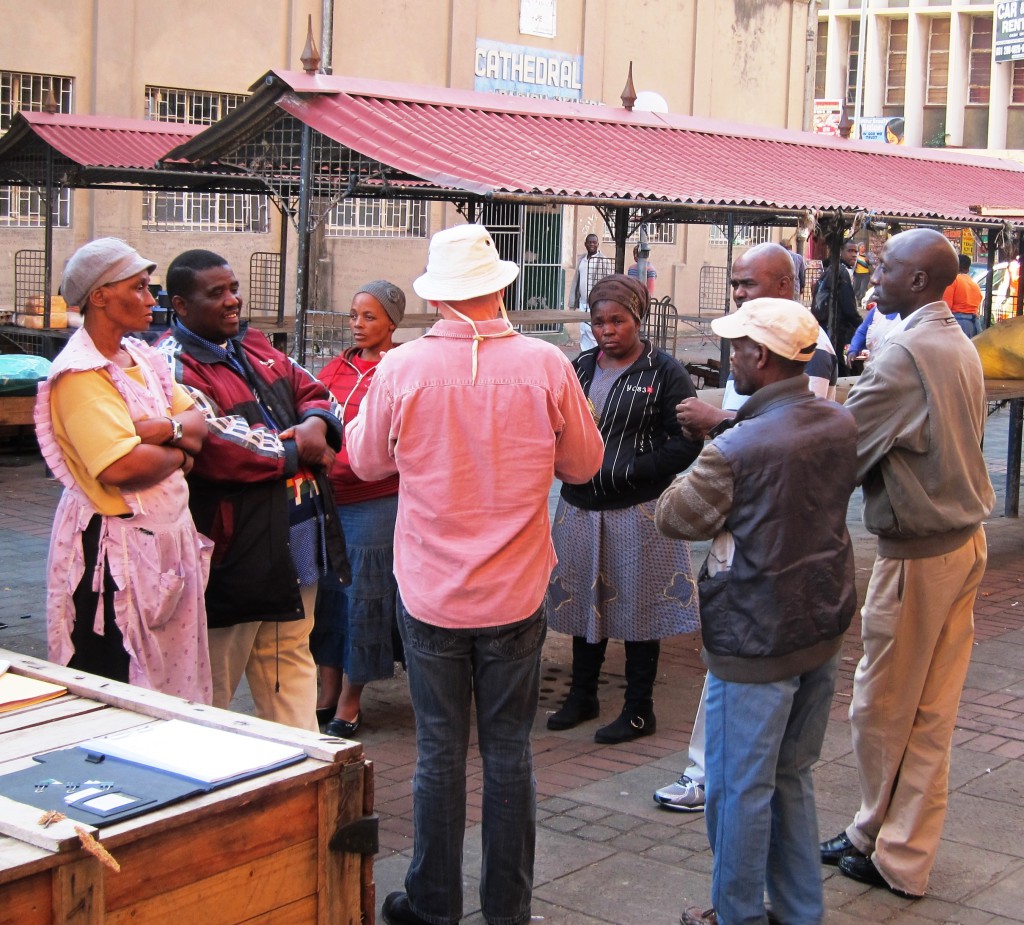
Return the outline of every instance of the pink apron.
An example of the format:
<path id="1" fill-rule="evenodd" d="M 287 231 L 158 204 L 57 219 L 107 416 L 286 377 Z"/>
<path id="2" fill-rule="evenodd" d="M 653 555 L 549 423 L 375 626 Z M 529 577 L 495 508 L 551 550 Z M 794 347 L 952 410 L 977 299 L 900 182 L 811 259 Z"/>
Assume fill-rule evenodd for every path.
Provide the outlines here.
<path id="1" fill-rule="evenodd" d="M 151 488 L 122 493 L 132 517 L 102 516 L 96 569 L 92 576 L 92 590 L 101 592 L 105 564 L 117 588 L 113 601 L 116 621 L 130 659 L 129 683 L 209 704 L 212 696 L 204 591 L 209 575 L 212 543 L 197 532 L 188 509 L 188 488 L 182 471 L 176 471 Z M 74 654 L 71 632 L 75 617 L 72 596 L 85 572 L 82 534 L 97 511 L 72 478 L 53 432 L 49 399 L 50 384 L 63 372 L 106 368 L 125 401 L 132 419 L 166 416 L 170 407 L 172 383 L 166 364 L 145 343 L 127 337 L 122 343 L 139 366 L 147 385 L 143 387 L 98 352 L 84 329 L 78 330 L 55 361 L 48 380 L 40 387 L 35 413 L 38 441 L 45 460 L 65 489 L 55 515 L 48 560 L 47 601 L 48 658 L 66 665 Z M 104 625 L 102 595 L 94 621 L 94 631 L 102 636 Z"/>

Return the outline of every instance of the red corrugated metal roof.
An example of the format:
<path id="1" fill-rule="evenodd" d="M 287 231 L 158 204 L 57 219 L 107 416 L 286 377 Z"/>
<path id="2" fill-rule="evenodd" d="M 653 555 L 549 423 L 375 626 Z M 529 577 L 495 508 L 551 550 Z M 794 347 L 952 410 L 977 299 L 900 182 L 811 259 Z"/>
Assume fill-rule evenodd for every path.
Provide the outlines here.
<path id="1" fill-rule="evenodd" d="M 154 167 L 163 155 L 173 148 L 188 141 L 203 130 L 204 126 L 115 117 L 22 112 L 21 115 L 40 139 L 68 159 L 82 166 L 147 169 Z"/>
<path id="2" fill-rule="evenodd" d="M 480 194 L 497 192 L 687 204 L 712 207 L 747 206 L 784 210 L 842 209 L 891 216 L 977 222 L 980 217 L 971 206 L 1014 208 L 1023 200 L 1024 165 L 945 150 L 905 148 L 665 114 L 635 113 L 603 106 L 503 97 L 487 94 L 291 72 L 272 72 L 272 78 L 292 89 L 279 98 L 278 106 L 338 143 L 404 173 L 441 185 Z"/>

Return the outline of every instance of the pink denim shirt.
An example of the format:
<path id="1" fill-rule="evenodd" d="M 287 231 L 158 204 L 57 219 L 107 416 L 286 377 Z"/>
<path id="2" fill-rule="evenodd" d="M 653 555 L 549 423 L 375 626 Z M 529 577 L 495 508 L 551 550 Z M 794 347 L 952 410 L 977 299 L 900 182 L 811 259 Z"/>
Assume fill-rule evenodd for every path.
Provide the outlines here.
<path id="1" fill-rule="evenodd" d="M 401 478 L 395 541 L 395 573 L 405 607 L 415 619 L 446 628 L 476 628 L 508 624 L 527 618 L 541 606 L 556 559 L 550 536 L 548 496 L 554 478 L 573 483 L 587 482 L 597 471 L 603 459 L 604 445 L 571 365 L 557 348 L 522 335 L 492 338 L 506 327 L 504 320 L 477 322 L 479 332 L 493 337 L 478 342 L 478 369 L 474 383 L 472 354 L 473 328 L 466 322 L 441 320 L 422 338 L 384 356 L 356 419 L 348 427 L 346 437 L 352 469 L 361 479 L 380 479 L 397 472 Z"/>

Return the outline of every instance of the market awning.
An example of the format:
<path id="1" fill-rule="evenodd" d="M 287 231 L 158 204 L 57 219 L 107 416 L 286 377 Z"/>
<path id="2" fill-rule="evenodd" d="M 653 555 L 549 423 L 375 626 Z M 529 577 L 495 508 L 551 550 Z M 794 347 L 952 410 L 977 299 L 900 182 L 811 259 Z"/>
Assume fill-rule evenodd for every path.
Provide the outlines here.
<path id="1" fill-rule="evenodd" d="M 223 163 L 286 183 L 299 169 L 298 131 L 285 131 L 275 108 L 320 135 L 313 166 L 314 194 L 387 195 L 414 179 L 448 191 L 502 199 L 525 197 L 651 208 L 678 213 L 744 211 L 861 213 L 883 219 L 993 225 L 1002 221 L 980 215 L 978 208 L 1009 210 L 1021 206 L 1024 165 L 950 150 L 914 149 L 667 114 L 631 112 L 616 108 L 294 72 L 271 71 L 254 88 L 258 92 L 221 122 L 169 152 L 164 162 Z"/>
<path id="2" fill-rule="evenodd" d="M 104 116 L 61 114 L 21 111 L 14 116 L 9 130 L 0 140 L 0 184 L 26 185 L 46 187 L 49 158 L 52 182 L 58 186 L 80 187 L 134 185 L 150 188 L 173 189 L 209 189 L 266 192 L 265 186 L 251 178 L 232 173 L 162 168 L 158 162 L 169 150 L 186 142 L 202 131 L 204 126 Z"/>

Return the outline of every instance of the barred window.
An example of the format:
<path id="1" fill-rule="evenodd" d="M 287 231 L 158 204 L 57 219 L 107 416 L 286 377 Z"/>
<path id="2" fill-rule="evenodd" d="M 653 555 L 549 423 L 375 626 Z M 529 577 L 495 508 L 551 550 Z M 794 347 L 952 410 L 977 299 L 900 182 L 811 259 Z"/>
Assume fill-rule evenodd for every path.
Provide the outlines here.
<path id="1" fill-rule="evenodd" d="M 336 205 L 328 214 L 325 231 L 327 236 L 388 237 L 427 237 L 429 202 L 422 200 L 348 198 Z"/>
<path id="2" fill-rule="evenodd" d="M 824 98 L 825 92 L 827 65 L 828 20 L 821 20 L 818 25 L 815 60 L 814 93 L 816 98 Z"/>
<path id="3" fill-rule="evenodd" d="M 889 27 L 885 94 L 885 106 L 901 106 L 905 104 L 908 38 L 909 22 L 905 19 L 895 19 L 890 22 Z"/>
<path id="4" fill-rule="evenodd" d="M 735 225 L 733 245 L 743 247 L 765 243 L 771 240 L 771 228 L 767 226 Z M 715 224 L 710 227 L 709 244 L 714 247 L 724 247 L 728 245 L 727 226 Z"/>
<path id="5" fill-rule="evenodd" d="M 1020 104 L 1024 103 L 1024 60 L 1017 60 L 1012 62 L 1011 91 L 1011 103 L 1016 104 Z"/>
<path id="6" fill-rule="evenodd" d="M 145 230 L 161 232 L 265 233 L 269 230 L 267 197 L 259 194 L 209 193 L 146 191 L 143 204 L 143 226 Z M 223 93 L 188 89 L 147 86 L 145 90 L 146 119 L 210 126 L 239 106 L 246 98 L 245 94 Z"/>
<path id="7" fill-rule="evenodd" d="M 0 136 L 8 131 L 15 114 L 20 111 L 43 112 L 51 93 L 59 113 L 73 112 L 73 78 L 53 75 L 0 71 Z M 45 225 L 45 208 L 40 191 L 32 187 L 0 186 L 0 227 L 36 228 Z M 65 188 L 58 192 L 54 219 L 56 227 L 70 227 L 70 190 Z"/>
<path id="8" fill-rule="evenodd" d="M 950 31 L 950 20 L 946 18 L 933 18 L 930 23 L 929 35 L 926 103 L 944 105 L 947 100 L 949 65 Z"/>
<path id="9" fill-rule="evenodd" d="M 969 88 L 968 103 L 989 103 L 991 79 L 993 37 L 993 22 L 989 16 L 972 16 L 971 21 L 970 54 L 969 61 Z"/>
<path id="10" fill-rule="evenodd" d="M 856 19 L 850 21 L 849 26 L 847 82 L 847 103 L 852 104 L 856 103 L 856 95 L 860 65 L 860 40 L 861 22 Z"/>
<path id="11" fill-rule="evenodd" d="M 648 243 L 653 244 L 675 244 L 677 224 L 672 222 L 648 222 L 646 224 Z M 627 243 L 634 244 L 639 243 L 639 225 L 630 234 L 627 239 Z M 602 237 L 604 243 L 614 243 L 614 239 L 605 227 Z"/>

